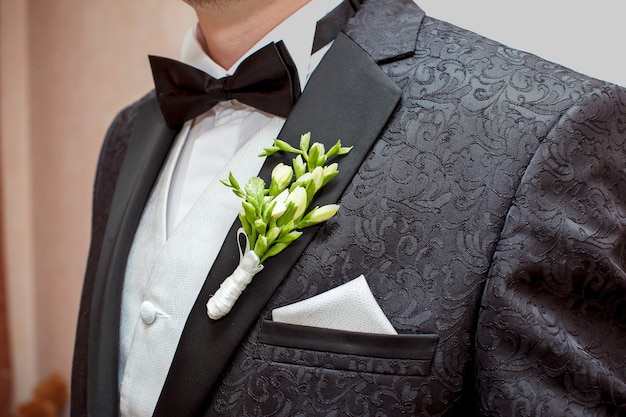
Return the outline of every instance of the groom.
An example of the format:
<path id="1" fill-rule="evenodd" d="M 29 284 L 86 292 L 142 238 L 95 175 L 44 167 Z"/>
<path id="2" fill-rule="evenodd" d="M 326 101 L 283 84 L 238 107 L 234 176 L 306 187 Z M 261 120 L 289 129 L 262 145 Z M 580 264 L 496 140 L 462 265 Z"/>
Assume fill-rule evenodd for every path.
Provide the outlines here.
<path id="1" fill-rule="evenodd" d="M 104 142 L 95 182 L 92 239 L 78 325 L 73 373 L 72 416 L 345 415 L 488 415 L 611 416 L 626 412 L 626 121 L 626 91 L 525 54 L 427 16 L 410 0 L 187 0 L 198 14 L 198 24 L 184 40 L 182 60 L 193 68 L 152 56 L 151 61 L 157 90 L 122 111 L 114 121 Z M 295 145 L 306 131 L 328 148 L 338 139 L 353 150 L 340 160 L 340 173 L 314 204 L 340 203 L 338 215 L 317 229 L 309 229 L 282 253 L 268 260 L 226 317 L 214 321 L 207 317 L 205 303 L 238 264 L 237 229 L 240 200 L 218 182 L 231 172 L 240 180 L 257 174 L 267 180 L 273 166 L 290 158 L 257 156 L 276 136 Z M 321 294 L 332 300 L 344 283 L 359 289 L 324 305 L 323 311 L 339 311 L 328 324 L 309 325 L 318 315 L 302 313 L 305 325 L 277 321 L 278 310 Z M 371 322 L 349 311 L 350 300 L 358 307 L 364 297 L 375 301 L 378 319 L 387 320 L 393 332 L 354 332 Z M 266 72 L 271 60 L 280 63 L 280 82 L 259 83 L 267 88 L 251 95 L 237 87 Z M 219 95 L 195 99 L 196 84 L 211 91 L 218 82 Z M 342 317 L 357 323 L 354 330 L 333 327 Z M 236 81 L 214 81 L 235 74 Z"/>

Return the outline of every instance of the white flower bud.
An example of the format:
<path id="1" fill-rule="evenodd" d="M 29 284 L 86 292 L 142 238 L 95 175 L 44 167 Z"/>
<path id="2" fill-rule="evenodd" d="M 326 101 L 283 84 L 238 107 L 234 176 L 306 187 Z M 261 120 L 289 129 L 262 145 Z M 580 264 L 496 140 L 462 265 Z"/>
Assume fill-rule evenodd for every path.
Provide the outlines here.
<path id="1" fill-rule="evenodd" d="M 295 213 L 293 217 L 296 222 L 301 218 L 305 211 L 307 207 L 307 195 L 306 191 L 304 187 L 298 186 L 291 192 L 287 198 L 286 203 L 287 205 L 291 202 L 295 205 L 296 209 Z"/>
<path id="2" fill-rule="evenodd" d="M 308 172 L 307 172 L 302 175 L 293 183 L 292 188 L 296 188 L 293 186 L 302 186 L 306 187 L 307 183 L 312 180 L 312 173 Z"/>
<path id="3" fill-rule="evenodd" d="M 315 190 L 317 191 L 321 189 L 323 185 L 324 179 L 324 171 L 322 167 L 318 166 L 313 170 L 312 175 L 312 179 L 315 186 Z"/>
<path id="4" fill-rule="evenodd" d="M 306 164 L 303 159 L 301 155 L 298 155 L 297 157 L 293 159 L 293 163 L 294 171 L 296 178 L 300 178 L 301 176 L 305 174 L 307 165 Z"/>
<path id="5" fill-rule="evenodd" d="M 282 216 L 285 212 L 287 207 L 286 200 L 289 194 L 288 190 L 284 190 L 273 199 L 275 205 L 272 210 L 271 216 L 275 221 Z"/>
<path id="6" fill-rule="evenodd" d="M 321 166 L 326 163 L 325 148 L 323 144 L 316 142 L 311 147 L 308 153 L 309 159 L 309 169 L 312 167 Z"/>
<path id="7" fill-rule="evenodd" d="M 317 207 L 310 211 L 298 224 L 298 228 L 303 228 L 312 226 L 326 221 L 333 217 L 337 212 L 340 206 L 341 205 L 335 204 L 329 204 L 321 207 Z"/>
<path id="8" fill-rule="evenodd" d="M 290 182 L 293 176 L 293 170 L 291 166 L 286 165 L 282 163 L 278 163 L 274 168 L 271 175 L 271 180 L 270 194 L 274 195 L 279 193 L 286 189 Z"/>

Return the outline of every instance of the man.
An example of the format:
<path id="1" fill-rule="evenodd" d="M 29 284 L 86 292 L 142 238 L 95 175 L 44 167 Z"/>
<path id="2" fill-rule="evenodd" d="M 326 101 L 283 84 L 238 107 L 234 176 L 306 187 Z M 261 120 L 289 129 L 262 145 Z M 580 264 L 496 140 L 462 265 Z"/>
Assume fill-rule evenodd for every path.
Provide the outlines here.
<path id="1" fill-rule="evenodd" d="M 195 415 L 498 415 L 619 415 L 626 412 L 626 227 L 626 92 L 428 17 L 410 0 L 324 1 L 188 1 L 197 10 L 199 26 L 185 41 L 182 60 L 219 78 L 249 64 L 244 59 L 267 46 L 292 73 L 287 86 L 295 105 L 290 111 L 273 103 L 274 113 L 229 98 L 197 113 L 165 99 L 172 89 L 150 94 L 120 113 L 106 136 L 95 183 L 93 236 L 79 320 L 74 364 L 72 415 Z M 339 214 L 319 228 L 309 230 L 282 253 L 268 260 L 227 316 L 216 321 L 207 318 L 205 303 L 238 264 L 237 239 L 239 200 L 217 181 L 232 171 L 239 180 L 258 174 L 265 179 L 282 156 L 255 157 L 276 136 L 295 144 L 306 131 L 328 147 L 338 139 L 354 149 L 340 159 L 340 173 L 314 204 L 341 203 Z M 277 322 L 278 313 L 320 294 L 334 296 L 343 283 L 359 285 L 348 300 L 370 294 L 381 311 L 371 319 L 348 317 L 359 328 L 381 318 L 393 327 L 391 334 L 334 329 L 332 324 L 311 326 L 317 318 L 309 313 L 302 325 Z M 153 71 L 160 88 L 168 70 L 184 86 L 199 74 L 153 57 Z M 348 303 L 328 302 L 320 312 L 339 311 L 330 321 L 354 315 Z"/>

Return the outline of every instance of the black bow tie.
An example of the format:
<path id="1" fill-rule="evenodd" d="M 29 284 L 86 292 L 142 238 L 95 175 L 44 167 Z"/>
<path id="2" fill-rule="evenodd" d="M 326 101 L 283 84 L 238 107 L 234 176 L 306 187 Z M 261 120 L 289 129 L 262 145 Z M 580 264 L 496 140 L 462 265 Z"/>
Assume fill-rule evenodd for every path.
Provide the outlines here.
<path id="1" fill-rule="evenodd" d="M 234 99 L 263 111 L 286 118 L 301 93 L 296 67 L 283 42 L 268 45 L 246 58 L 239 66 L 233 76 L 216 79 L 193 67 L 168 58 L 149 56 L 157 94 L 157 100 L 168 125 L 176 128 L 185 122 L 207 111 L 219 102 Z M 347 19 L 354 13 L 354 8 L 349 1 L 345 0 L 317 23 L 312 54 L 334 39 Z"/>
<path id="2" fill-rule="evenodd" d="M 283 117 L 287 116 L 300 94 L 300 87 L 296 68 L 283 42 L 269 44 L 242 61 L 233 75 L 217 79 L 193 67 L 171 59 L 153 56 L 149 56 L 152 69 L 159 105 L 168 125 L 176 127 L 208 110 L 219 102 L 234 99 L 263 111 Z"/>

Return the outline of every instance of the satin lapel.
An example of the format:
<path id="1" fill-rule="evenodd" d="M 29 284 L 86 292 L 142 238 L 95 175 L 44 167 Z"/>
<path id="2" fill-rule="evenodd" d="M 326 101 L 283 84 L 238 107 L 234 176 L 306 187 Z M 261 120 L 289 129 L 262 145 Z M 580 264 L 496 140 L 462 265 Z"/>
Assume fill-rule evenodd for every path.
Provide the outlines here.
<path id="1" fill-rule="evenodd" d="M 123 280 L 128 254 L 146 201 L 175 136 L 176 132 L 165 125 L 156 101 L 152 99 L 144 103 L 140 108 L 115 190 L 94 286 L 94 297 L 92 301 L 88 341 L 88 416 L 113 416 L 119 413 L 118 373 L 120 309 Z"/>
<path id="2" fill-rule="evenodd" d="M 328 149 L 339 138 L 344 146 L 354 146 L 352 152 L 340 160 L 340 173 L 324 190 L 321 197 L 314 204 L 320 205 L 337 201 L 374 143 L 398 103 L 400 90 L 362 49 L 344 34 L 340 34 L 309 82 L 305 91 L 290 115 L 279 137 L 297 146 L 301 134 L 311 131 L 313 141 L 323 142 Z M 267 260 L 263 271 L 256 276 L 228 316 L 218 321 L 212 321 L 207 317 L 205 304 L 221 283 L 236 268 L 239 258 L 235 234 L 239 225 L 235 222 L 189 316 L 154 415 L 163 417 L 196 415 L 208 406 L 214 386 L 227 363 L 269 299 L 315 234 L 315 230 L 307 229 L 303 236 L 278 256 Z M 279 162 L 291 163 L 291 157 L 275 156 L 268 159 L 260 174 L 267 180 L 274 165 Z"/>

